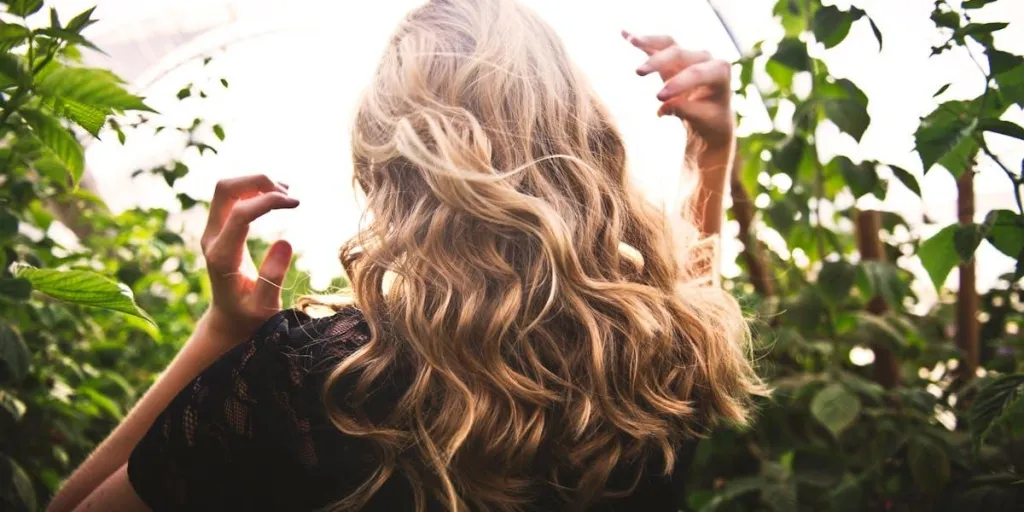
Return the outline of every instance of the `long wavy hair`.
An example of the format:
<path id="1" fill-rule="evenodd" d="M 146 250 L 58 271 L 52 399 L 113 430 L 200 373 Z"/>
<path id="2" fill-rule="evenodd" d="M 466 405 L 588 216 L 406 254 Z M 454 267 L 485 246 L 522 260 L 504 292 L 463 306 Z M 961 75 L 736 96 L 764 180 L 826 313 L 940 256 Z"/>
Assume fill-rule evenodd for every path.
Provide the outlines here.
<path id="1" fill-rule="evenodd" d="M 680 444 L 722 420 L 744 424 L 752 394 L 762 391 L 746 352 L 747 331 L 739 306 L 728 294 L 700 279 L 707 268 L 688 260 L 695 240 L 673 237 L 665 213 L 647 204 L 629 184 L 623 141 L 588 82 L 570 60 L 557 35 L 536 14 L 512 0 L 434 0 L 410 13 L 394 34 L 358 109 L 352 140 L 355 179 L 366 195 L 368 215 L 359 234 L 340 251 L 357 303 L 371 329 L 371 340 L 341 361 L 330 376 L 325 394 L 331 420 L 342 432 L 370 440 L 380 455 L 380 468 L 336 509 L 360 508 L 395 474 L 410 481 L 419 511 L 432 499 L 450 510 L 522 510 L 544 489 L 557 488 L 567 503 L 582 507 L 613 491 L 605 488 L 613 469 L 627 465 L 641 469 L 652 455 L 660 472 L 671 473 Z M 365 410 L 373 392 L 400 372 L 409 385 L 388 413 L 374 418 Z"/>

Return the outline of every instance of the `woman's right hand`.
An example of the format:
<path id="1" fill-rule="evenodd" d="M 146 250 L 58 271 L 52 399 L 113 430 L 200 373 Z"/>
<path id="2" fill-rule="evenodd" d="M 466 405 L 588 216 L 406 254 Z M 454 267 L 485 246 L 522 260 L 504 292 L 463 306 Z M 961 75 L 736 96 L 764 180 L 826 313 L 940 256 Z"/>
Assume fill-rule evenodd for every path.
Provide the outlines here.
<path id="1" fill-rule="evenodd" d="M 249 338 L 262 323 L 282 308 L 280 290 L 292 258 L 292 247 L 285 241 L 279 240 L 270 247 L 258 271 L 247 248 L 246 241 L 250 223 L 272 210 L 296 208 L 300 201 L 289 196 L 287 186 L 273 181 L 265 175 L 252 175 L 218 181 L 212 200 L 207 225 L 201 239 L 201 244 L 212 288 L 213 300 L 207 316 L 213 327 L 228 343 L 236 343 Z"/>

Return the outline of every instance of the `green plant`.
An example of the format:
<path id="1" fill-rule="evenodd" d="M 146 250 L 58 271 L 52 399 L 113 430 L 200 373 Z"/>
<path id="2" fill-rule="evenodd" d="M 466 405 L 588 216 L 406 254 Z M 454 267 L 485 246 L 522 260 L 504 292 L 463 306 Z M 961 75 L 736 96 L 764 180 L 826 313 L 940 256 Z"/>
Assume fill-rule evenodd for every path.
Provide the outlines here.
<path id="1" fill-rule="evenodd" d="M 993 1 L 966 1 L 959 9 L 939 0 L 930 18 L 949 39 L 933 51 L 982 49 L 989 63 L 977 65 L 986 87 L 978 98 L 944 102 L 920 122 L 915 147 L 926 172 L 949 172 L 959 179 L 962 222 L 945 228 L 924 242 L 897 234 L 909 232 L 907 221 L 895 213 L 855 210 L 852 199 L 868 195 L 884 199 L 890 181 L 897 180 L 919 196 L 922 188 L 912 172 L 877 161 L 856 162 L 842 155 L 825 162 L 818 157 L 819 128 L 828 122 L 858 142 L 871 122 L 867 97 L 853 81 L 832 76 L 816 50 L 840 45 L 855 23 L 868 24 L 882 47 L 883 35 L 865 10 L 822 5 L 818 0 L 780 0 L 773 11 L 786 32 L 772 53 L 765 42 L 738 62 L 743 94 L 752 94 L 758 84 L 775 129 L 743 138 L 732 184 L 732 217 L 741 225 L 743 277 L 727 284 L 760 314 L 754 328 L 764 348 L 762 365 L 776 391 L 773 399 L 764 402 L 752 430 L 720 432 L 700 443 L 685 508 L 701 510 L 1007 510 L 1024 501 L 1021 467 L 1024 462 L 1021 339 L 1015 328 L 1022 319 L 1021 277 L 1024 273 L 1024 211 L 1020 205 L 1021 173 L 1008 168 L 987 148 L 986 132 L 1024 140 L 1024 128 L 1000 118 L 1012 104 L 1024 102 L 1024 58 L 995 48 L 992 34 L 1007 25 L 970 23 L 971 11 Z M 972 179 L 981 154 L 1012 181 L 1019 209 L 991 212 L 983 223 L 974 223 Z M 938 289 L 957 266 L 962 282 L 955 306 L 948 293 L 925 315 L 913 313 L 918 300 L 909 287 L 912 276 L 894 263 L 905 255 L 918 255 Z M 1017 271 L 980 298 L 974 291 L 973 254 L 983 239 L 1018 261 Z M 771 251 L 757 236 L 773 230 L 786 241 L 785 251 Z M 874 363 L 859 367 L 850 361 L 851 352 L 872 350 Z M 764 208 L 755 208 L 751 198 L 763 195 L 769 200 Z M 987 368 L 989 377 L 977 380 L 978 368 Z M 801 81 L 810 83 L 809 91 L 798 90 Z"/>

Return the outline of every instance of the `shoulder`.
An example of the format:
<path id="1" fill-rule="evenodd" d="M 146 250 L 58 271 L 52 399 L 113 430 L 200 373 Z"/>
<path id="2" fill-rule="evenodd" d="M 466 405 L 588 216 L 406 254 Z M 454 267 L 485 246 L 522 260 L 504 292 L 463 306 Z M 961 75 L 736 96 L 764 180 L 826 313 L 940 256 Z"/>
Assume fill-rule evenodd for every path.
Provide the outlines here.
<path id="1" fill-rule="evenodd" d="M 370 330 L 361 311 L 353 306 L 336 311 L 333 315 L 314 318 L 299 310 L 291 309 L 280 311 L 264 323 L 253 336 L 242 356 L 248 355 L 252 357 L 257 355 L 272 356 L 276 359 L 287 360 L 293 368 L 310 372 L 328 371 L 340 361 L 369 341 Z"/>

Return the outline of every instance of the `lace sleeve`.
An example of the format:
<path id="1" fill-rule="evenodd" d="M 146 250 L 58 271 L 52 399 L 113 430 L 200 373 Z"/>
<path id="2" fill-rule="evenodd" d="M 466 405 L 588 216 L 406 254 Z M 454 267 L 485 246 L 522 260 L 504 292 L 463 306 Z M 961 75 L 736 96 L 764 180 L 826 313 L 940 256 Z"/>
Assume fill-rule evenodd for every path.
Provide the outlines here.
<path id="1" fill-rule="evenodd" d="M 288 310 L 275 315 L 248 341 L 231 350 L 190 383 L 167 407 L 131 454 L 127 468 L 134 491 L 154 510 L 314 509 L 323 498 L 315 492 L 302 492 L 314 483 L 323 484 L 319 450 L 326 448 L 317 443 L 317 433 L 332 430 L 320 401 L 324 377 L 338 357 L 351 350 L 351 343 L 316 343 L 320 340 L 352 340 L 356 323 L 335 318 L 329 321 L 313 320 L 298 311 Z M 361 450 L 354 440 L 333 438 L 327 449 L 343 451 L 358 461 Z"/>

